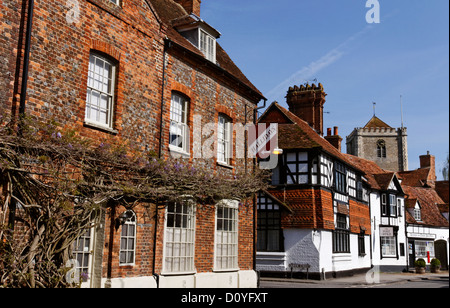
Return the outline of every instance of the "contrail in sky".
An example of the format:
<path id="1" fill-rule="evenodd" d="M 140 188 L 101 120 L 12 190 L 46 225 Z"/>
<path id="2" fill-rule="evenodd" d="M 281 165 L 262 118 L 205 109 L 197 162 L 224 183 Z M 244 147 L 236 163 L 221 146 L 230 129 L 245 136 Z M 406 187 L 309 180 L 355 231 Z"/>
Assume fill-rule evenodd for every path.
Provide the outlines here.
<path id="1" fill-rule="evenodd" d="M 286 92 L 289 87 L 309 79 L 315 76 L 318 72 L 332 64 L 340 59 L 344 55 L 349 52 L 349 47 L 350 43 L 354 41 L 360 37 L 373 27 L 369 25 L 362 30 L 353 35 L 339 45 L 317 60 L 312 62 L 308 65 L 302 68 L 293 74 L 275 87 L 267 93 L 266 97 L 279 97 L 281 93 Z"/>

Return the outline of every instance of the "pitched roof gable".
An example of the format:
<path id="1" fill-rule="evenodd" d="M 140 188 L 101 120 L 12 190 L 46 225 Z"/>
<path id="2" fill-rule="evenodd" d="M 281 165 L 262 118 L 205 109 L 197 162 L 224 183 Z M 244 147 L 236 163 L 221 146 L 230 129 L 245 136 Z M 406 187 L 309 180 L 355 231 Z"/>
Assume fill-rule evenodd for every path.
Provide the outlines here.
<path id="1" fill-rule="evenodd" d="M 411 208 L 415 206 L 416 202 L 420 203 L 422 220 L 417 222 L 412 215 L 407 215 L 406 219 L 408 223 L 417 224 L 421 224 L 438 227 L 448 227 L 449 223 L 447 219 L 442 215 L 440 207 L 445 204 L 434 189 L 430 188 L 418 187 L 404 186 L 403 188 L 407 197 L 405 203 L 407 208 Z"/>
<path id="2" fill-rule="evenodd" d="M 382 190 L 389 190 L 392 185 L 395 185 L 396 189 L 399 193 L 403 193 L 403 190 L 398 178 L 394 172 L 384 170 L 380 167 L 373 161 L 358 157 L 349 154 L 345 154 L 347 158 L 360 168 L 361 170 L 365 172 L 365 175 L 370 185 L 373 189 Z"/>
<path id="3" fill-rule="evenodd" d="M 365 128 L 393 128 L 387 124 L 383 121 L 377 117 L 375 116 L 374 115 L 364 127 Z"/>
<path id="4" fill-rule="evenodd" d="M 427 167 L 429 168 L 421 168 L 414 170 L 410 171 L 398 172 L 399 178 L 403 179 L 402 180 L 402 184 L 415 187 L 423 187 L 427 184 L 427 180 L 430 176 L 431 168 Z"/>

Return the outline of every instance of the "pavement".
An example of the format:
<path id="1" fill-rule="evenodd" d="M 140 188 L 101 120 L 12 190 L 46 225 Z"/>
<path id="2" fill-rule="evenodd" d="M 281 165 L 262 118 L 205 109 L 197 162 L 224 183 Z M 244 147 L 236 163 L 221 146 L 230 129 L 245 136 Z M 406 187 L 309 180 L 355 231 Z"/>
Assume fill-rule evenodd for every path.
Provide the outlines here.
<path id="1" fill-rule="evenodd" d="M 323 286 L 321 287 L 334 286 L 359 286 L 379 284 L 391 284 L 408 281 L 440 280 L 447 279 L 449 278 L 449 271 L 442 271 L 439 273 L 430 273 L 428 272 L 424 274 L 389 272 L 369 272 L 366 274 L 360 274 L 352 276 L 322 280 L 291 279 L 287 278 L 275 278 L 261 277 L 261 281 L 268 282 L 282 282 L 310 284 L 315 284 Z"/>

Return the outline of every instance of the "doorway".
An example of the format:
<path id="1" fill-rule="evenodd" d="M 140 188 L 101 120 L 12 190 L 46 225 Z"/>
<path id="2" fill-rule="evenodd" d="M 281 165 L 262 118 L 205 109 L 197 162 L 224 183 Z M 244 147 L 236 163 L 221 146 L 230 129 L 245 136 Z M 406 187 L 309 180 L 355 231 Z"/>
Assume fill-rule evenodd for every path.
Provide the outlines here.
<path id="1" fill-rule="evenodd" d="M 444 270 L 448 270 L 448 265 L 447 246 L 447 242 L 444 240 L 439 240 L 435 242 L 435 256 L 441 263 L 441 269 Z"/>

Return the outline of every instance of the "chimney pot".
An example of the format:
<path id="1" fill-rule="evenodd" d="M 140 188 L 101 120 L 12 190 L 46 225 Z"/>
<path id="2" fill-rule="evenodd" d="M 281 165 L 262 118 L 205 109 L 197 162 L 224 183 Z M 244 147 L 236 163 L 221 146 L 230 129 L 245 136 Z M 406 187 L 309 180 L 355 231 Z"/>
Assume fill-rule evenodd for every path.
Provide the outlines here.
<path id="1" fill-rule="evenodd" d="M 335 126 L 334 129 L 334 135 L 337 136 L 339 135 L 338 131 L 338 127 Z"/>
<path id="2" fill-rule="evenodd" d="M 332 132 L 332 129 L 331 128 L 327 128 L 327 136 L 331 136 Z"/>
<path id="3" fill-rule="evenodd" d="M 309 84 L 298 87 L 298 91 L 294 85 L 293 92 L 290 87 L 286 99 L 290 111 L 310 125 L 320 136 L 324 136 L 323 119 L 323 110 L 327 94 L 324 92 L 323 87 L 318 87 L 312 88 Z"/>

